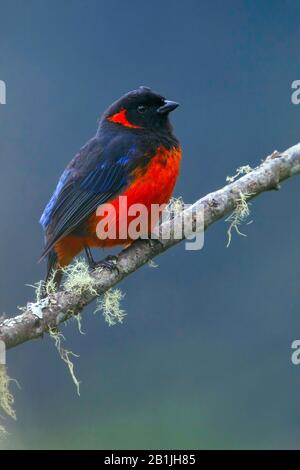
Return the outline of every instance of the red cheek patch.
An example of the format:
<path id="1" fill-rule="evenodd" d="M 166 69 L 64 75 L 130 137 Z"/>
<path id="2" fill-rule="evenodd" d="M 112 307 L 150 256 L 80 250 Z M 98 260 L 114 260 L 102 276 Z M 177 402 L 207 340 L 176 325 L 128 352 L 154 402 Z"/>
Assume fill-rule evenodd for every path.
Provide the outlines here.
<path id="1" fill-rule="evenodd" d="M 123 109 L 121 111 L 107 118 L 108 120 L 108 121 L 123 125 L 123 126 L 131 128 L 141 128 L 141 126 L 135 125 L 130 123 L 127 119 L 126 115 L 126 111 L 127 110 Z"/>

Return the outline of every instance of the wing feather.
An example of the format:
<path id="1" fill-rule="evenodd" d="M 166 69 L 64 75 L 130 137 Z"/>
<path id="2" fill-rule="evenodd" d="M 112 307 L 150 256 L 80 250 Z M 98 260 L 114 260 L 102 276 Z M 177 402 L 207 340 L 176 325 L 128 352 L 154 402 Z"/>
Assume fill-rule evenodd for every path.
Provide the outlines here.
<path id="1" fill-rule="evenodd" d="M 107 202 L 117 195 L 127 186 L 129 178 L 128 167 L 128 159 L 119 156 L 111 161 L 106 161 L 98 157 L 98 162 L 91 167 L 83 176 L 80 171 L 67 169 L 67 179 L 64 175 L 63 183 L 59 182 L 58 187 L 43 214 L 41 222 L 46 230 L 46 244 L 43 252 L 41 258 L 45 257 L 53 247 L 57 241 L 74 231 L 78 227 L 96 210 L 99 205 Z"/>

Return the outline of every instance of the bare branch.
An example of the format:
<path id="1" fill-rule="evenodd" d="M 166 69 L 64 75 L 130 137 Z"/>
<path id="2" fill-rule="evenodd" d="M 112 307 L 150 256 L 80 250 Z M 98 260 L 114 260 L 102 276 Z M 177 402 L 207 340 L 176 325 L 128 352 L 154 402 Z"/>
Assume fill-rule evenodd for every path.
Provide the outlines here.
<path id="1" fill-rule="evenodd" d="M 149 261 L 181 241 L 172 237 L 167 240 L 138 240 L 125 250 L 120 253 L 117 259 L 115 270 L 97 269 L 90 274 L 93 288 L 82 288 L 77 291 L 64 288 L 58 292 L 50 295 L 39 304 L 28 304 L 25 311 L 18 316 L 0 321 L 0 340 L 4 341 L 7 349 L 14 347 L 26 341 L 36 338 L 65 321 L 73 315 L 79 314 L 83 308 L 93 301 L 96 297 L 102 294 Z M 246 194 L 248 201 L 263 192 L 274 189 L 279 189 L 279 184 L 286 179 L 300 172 L 300 143 L 281 153 L 275 152 L 264 160 L 258 167 L 220 189 L 207 195 L 196 202 L 193 206 L 188 209 L 188 215 L 195 226 L 192 209 L 197 210 L 201 205 L 204 209 L 204 221 L 205 229 L 235 209 L 241 194 Z"/>

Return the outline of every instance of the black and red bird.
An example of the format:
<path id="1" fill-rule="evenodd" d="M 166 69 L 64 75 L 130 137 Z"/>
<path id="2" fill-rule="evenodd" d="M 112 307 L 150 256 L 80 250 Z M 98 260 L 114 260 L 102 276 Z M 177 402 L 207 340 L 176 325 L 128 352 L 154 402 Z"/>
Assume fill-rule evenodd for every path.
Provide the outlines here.
<path id="1" fill-rule="evenodd" d="M 47 279 L 53 270 L 57 270 L 56 282 L 59 283 L 61 276 L 59 268 L 66 266 L 85 248 L 89 261 L 92 262 L 90 247 L 110 247 L 116 245 L 128 245 L 133 241 L 128 234 L 127 239 L 118 237 L 118 228 L 116 237 L 102 240 L 97 236 L 96 229 L 100 217 L 96 215 L 97 208 L 105 203 L 112 203 L 116 210 L 116 227 L 122 214 L 119 210 L 119 195 L 127 196 L 128 206 L 137 203 L 145 205 L 150 210 L 152 204 L 164 204 L 168 202 L 172 194 L 179 172 L 181 156 L 180 144 L 173 133 L 168 114 L 177 107 L 178 103 L 167 100 L 147 87 L 141 87 L 126 94 L 110 106 L 104 113 L 95 136 L 85 144 L 67 166 L 60 178 L 56 188 L 41 217 L 40 222 L 45 232 L 45 248 L 41 258 L 48 257 L 48 270 Z"/>

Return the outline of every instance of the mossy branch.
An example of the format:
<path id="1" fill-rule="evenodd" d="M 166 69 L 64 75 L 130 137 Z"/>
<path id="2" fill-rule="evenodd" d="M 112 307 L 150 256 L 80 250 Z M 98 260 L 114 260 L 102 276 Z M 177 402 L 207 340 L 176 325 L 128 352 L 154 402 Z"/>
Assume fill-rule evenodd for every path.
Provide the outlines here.
<path id="1" fill-rule="evenodd" d="M 34 303 L 29 303 L 20 315 L 0 321 L 0 339 L 4 341 L 7 349 L 11 348 L 38 337 L 56 328 L 58 324 L 67 320 L 73 315 L 77 315 L 92 301 L 157 256 L 181 241 L 172 237 L 167 240 L 138 240 L 125 250 L 121 252 L 117 258 L 115 270 L 96 269 L 92 272 L 87 273 L 83 280 L 80 272 L 73 283 L 66 283 L 62 289 L 56 293 L 49 289 L 48 296 L 44 299 Z M 236 178 L 224 187 L 201 198 L 191 207 L 186 211 L 195 228 L 196 222 L 193 211 L 200 207 L 204 207 L 204 221 L 205 229 L 220 219 L 226 216 L 241 205 L 241 195 L 247 195 L 247 202 L 263 192 L 279 188 L 280 183 L 300 172 L 300 143 L 281 153 L 275 152 L 264 160 L 259 166 L 252 170 L 247 167 L 247 172 L 239 172 L 244 175 Z M 166 222 L 160 227 L 164 228 L 172 222 Z"/>

